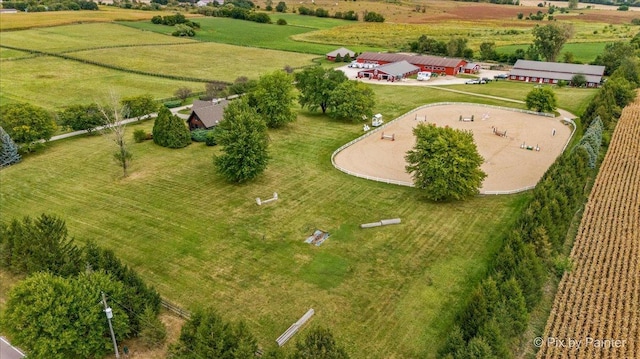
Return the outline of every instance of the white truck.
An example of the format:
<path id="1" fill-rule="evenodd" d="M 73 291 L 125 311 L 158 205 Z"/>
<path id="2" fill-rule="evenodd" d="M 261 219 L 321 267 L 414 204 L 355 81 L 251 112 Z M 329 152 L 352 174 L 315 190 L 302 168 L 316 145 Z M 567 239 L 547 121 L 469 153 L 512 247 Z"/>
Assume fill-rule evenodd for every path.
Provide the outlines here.
<path id="1" fill-rule="evenodd" d="M 431 76 L 431 72 L 418 72 L 417 76 L 417 80 L 420 81 L 427 81 L 429 80 Z"/>

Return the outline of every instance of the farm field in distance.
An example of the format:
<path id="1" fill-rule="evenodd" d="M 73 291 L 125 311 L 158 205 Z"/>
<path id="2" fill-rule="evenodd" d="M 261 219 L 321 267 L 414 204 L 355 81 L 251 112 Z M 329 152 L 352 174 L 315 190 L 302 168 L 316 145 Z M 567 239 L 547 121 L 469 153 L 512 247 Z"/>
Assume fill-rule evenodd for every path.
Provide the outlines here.
<path id="1" fill-rule="evenodd" d="M 52 142 L 42 151 L 26 156 L 22 163 L 0 170 L 0 217 L 4 223 L 26 215 L 57 214 L 66 220 L 70 235 L 82 244 L 92 239 L 112 250 L 170 301 L 188 309 L 211 305 L 227 320 L 244 320 L 266 350 L 284 330 L 311 307 L 317 312 L 309 324 L 328 327 L 353 358 L 433 358 L 464 304 L 494 258 L 504 236 L 532 196 L 530 192 L 504 196 L 479 196 L 463 202 L 434 203 L 424 200 L 417 190 L 359 179 L 334 170 L 329 157 L 335 149 L 362 134 L 362 123 L 343 123 L 296 107 L 297 121 L 281 129 L 269 131 L 271 162 L 264 174 L 248 184 L 232 185 L 216 175 L 211 158 L 222 149 L 195 143 L 179 151 L 162 148 L 149 141 L 134 144 L 132 133 L 136 128 L 151 132 L 153 121 L 135 123 L 127 129 L 133 159 L 130 176 L 125 179 L 112 159 L 115 146 L 108 136 L 85 136 Z M 78 61 L 0 47 L 0 103 L 29 102 L 55 112 L 71 104 L 103 103 L 111 90 L 123 97 L 149 94 L 156 99 L 170 98 L 181 86 L 203 92 L 206 83 L 148 76 L 81 62 L 86 61 L 163 75 L 190 77 L 231 82 L 242 75 L 255 80 L 262 74 L 289 66 L 300 68 L 341 45 L 356 51 L 399 51 L 422 34 L 441 40 L 464 36 L 477 54 L 479 44 L 489 38 L 503 51 L 531 41 L 531 27 L 549 22 L 516 20 L 517 12 L 535 12 L 540 8 L 437 0 L 427 2 L 425 12 L 414 11 L 414 5 L 384 2 L 316 0 L 316 6 L 335 11 L 371 11 L 383 12 L 387 20 L 383 25 L 270 12 L 271 20 L 286 19 L 286 26 L 187 14 L 203 26 L 194 39 L 168 36 L 172 28 L 150 23 L 151 16 L 173 14 L 169 12 L 131 11 L 101 5 L 101 11 L 44 13 L 0 15 L 0 45 L 68 55 Z M 420 105 L 435 102 L 472 102 L 525 109 L 525 105 L 448 91 L 449 89 L 522 101 L 534 85 L 530 83 L 501 81 L 483 85 L 448 85 L 445 90 L 423 86 L 386 86 L 365 82 L 376 94 L 374 113 L 383 113 L 386 122 Z M 561 22 L 572 18 L 578 35 L 565 49 L 582 62 L 590 62 L 606 43 L 633 36 L 640 29 L 629 22 L 636 15 L 587 11 L 556 18 Z M 559 107 L 580 116 L 595 93 L 594 89 L 554 88 Z M 321 247 L 311 246 L 302 242 L 317 228 L 332 234 Z M 396 217 L 403 219 L 400 225 L 363 230 L 358 224 Z M 0 303 L 1 311 L 14 278 L 0 272 Z M 258 207 L 254 198 L 269 198 L 276 191 L 281 199 Z M 305 334 L 308 324 L 293 340 Z M 290 2 L 289 11 L 300 3 Z"/>
<path id="2" fill-rule="evenodd" d="M 110 158 L 112 143 L 101 135 L 53 143 L 45 152 L 31 157 L 22 164 L 2 171 L 2 218 L 47 212 L 65 216 L 71 235 L 81 242 L 94 238 L 133 266 L 167 298 L 186 307 L 212 304 L 229 319 L 244 319 L 263 345 L 267 345 L 311 306 L 317 311 L 312 323 L 329 326 L 352 353 L 370 352 L 378 358 L 432 357 L 441 337 L 468 293 L 468 285 L 481 275 L 503 232 L 529 195 L 478 197 L 464 203 L 436 204 L 422 201 L 415 190 L 357 179 L 334 170 L 329 161 L 332 150 L 358 135 L 362 127 L 356 124 L 344 124 L 303 113 L 295 124 L 271 133 L 273 161 L 266 174 L 254 182 L 241 186 L 229 185 L 215 175 L 210 157 L 220 149 L 194 144 L 183 150 L 167 150 L 148 142 L 131 145 L 135 158 L 130 178 L 122 180 Z M 361 231 L 359 223 L 394 217 L 402 217 L 403 225 Z M 332 236 L 320 247 L 309 246 L 302 241 L 317 228 L 329 231 Z M 421 88 L 415 101 L 423 102 L 451 94 Z M 257 207 L 254 197 L 263 197 L 277 191 L 281 198 L 274 204 Z M 136 126 L 150 130 L 150 121 Z M 409 110 L 410 103 L 399 111 Z"/>

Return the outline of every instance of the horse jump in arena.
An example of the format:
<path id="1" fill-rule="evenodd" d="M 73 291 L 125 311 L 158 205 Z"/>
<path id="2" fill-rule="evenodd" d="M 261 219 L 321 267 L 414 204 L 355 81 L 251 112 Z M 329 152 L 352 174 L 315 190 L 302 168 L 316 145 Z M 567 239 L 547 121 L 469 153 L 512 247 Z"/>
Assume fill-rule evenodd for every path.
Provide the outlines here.
<path id="1" fill-rule="evenodd" d="M 472 117 L 465 117 L 464 119 L 462 115 L 459 116 L 459 121 L 466 122 L 473 122 L 474 120 L 474 115 L 470 116 Z"/>
<path id="2" fill-rule="evenodd" d="M 420 116 L 417 114 L 416 113 L 415 120 L 415 121 L 420 122 L 426 122 L 427 120 L 427 119 L 426 115 L 422 116 Z"/>
<path id="3" fill-rule="evenodd" d="M 385 135 L 385 134 L 383 131 L 381 134 L 381 138 L 382 140 L 387 139 L 393 141 L 395 141 L 395 133 L 394 133 L 390 135 Z"/>
<path id="4" fill-rule="evenodd" d="M 520 147 L 521 149 L 532 150 L 532 151 L 534 150 L 538 152 L 540 151 L 540 148 L 537 144 L 534 148 L 534 146 L 529 146 L 524 142 L 523 142 Z"/>
<path id="5" fill-rule="evenodd" d="M 492 126 L 493 133 L 498 136 L 503 137 L 507 137 L 507 130 L 501 131 L 499 131 L 496 127 Z"/>

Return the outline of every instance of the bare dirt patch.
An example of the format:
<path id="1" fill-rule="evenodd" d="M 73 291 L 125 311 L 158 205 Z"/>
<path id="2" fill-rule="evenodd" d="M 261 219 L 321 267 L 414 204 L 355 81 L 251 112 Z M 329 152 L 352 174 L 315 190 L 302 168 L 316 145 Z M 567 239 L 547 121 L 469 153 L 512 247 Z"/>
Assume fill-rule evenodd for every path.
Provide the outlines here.
<path id="1" fill-rule="evenodd" d="M 395 181 L 412 182 L 412 178 L 405 170 L 406 162 L 403 156 L 416 144 L 412 131 L 425 115 L 427 123 L 472 131 L 479 153 L 485 160 L 482 168 L 488 175 L 481 188 L 481 193 L 496 191 L 513 191 L 535 185 L 561 152 L 570 138 L 572 130 L 570 126 L 562 124 L 560 118 L 551 118 L 504 109 L 470 104 L 457 104 L 455 105 L 438 105 L 416 110 L 393 122 L 369 136 L 346 148 L 336 155 L 335 162 L 337 166 L 357 174 Z M 507 137 L 499 137 L 493 133 L 493 127 L 507 132 Z M 521 149 L 523 142 L 528 146 L 539 147 L 540 151 Z M 394 135 L 395 140 L 381 139 L 382 131 L 386 135 Z M 465 118 L 475 117 L 473 122 L 459 121 L 460 114 Z"/>

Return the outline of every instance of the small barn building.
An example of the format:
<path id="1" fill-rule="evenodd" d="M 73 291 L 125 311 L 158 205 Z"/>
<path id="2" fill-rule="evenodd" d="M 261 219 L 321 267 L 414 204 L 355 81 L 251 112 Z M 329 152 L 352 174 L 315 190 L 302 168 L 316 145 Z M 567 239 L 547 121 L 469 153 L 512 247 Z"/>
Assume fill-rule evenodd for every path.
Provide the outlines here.
<path id="1" fill-rule="evenodd" d="M 228 100 L 222 100 L 206 101 L 196 100 L 193 102 L 192 111 L 187 120 L 187 123 L 190 130 L 203 129 L 209 129 L 218 125 L 223 118 L 224 110 L 228 104 Z"/>
<path id="2" fill-rule="evenodd" d="M 467 61 L 463 59 L 432 56 L 383 53 L 365 52 L 356 57 L 359 63 L 370 63 L 382 65 L 397 62 L 405 61 L 420 68 L 420 71 L 436 73 L 440 75 L 444 74 L 454 76 L 464 71 Z"/>
<path id="3" fill-rule="evenodd" d="M 371 69 L 362 70 L 358 72 L 358 78 L 363 78 L 392 81 L 390 82 L 398 81 L 409 76 L 416 74 L 420 71 L 419 67 L 413 65 L 408 62 L 403 60 L 398 62 L 387 64 Z"/>
<path id="4" fill-rule="evenodd" d="M 479 73 L 480 69 L 480 65 L 476 63 L 467 63 L 464 67 L 464 73 L 472 74 L 476 74 Z"/>
<path id="5" fill-rule="evenodd" d="M 343 47 L 339 48 L 326 54 L 326 59 L 330 61 L 336 61 L 336 59 L 339 55 L 342 60 L 346 55 L 350 55 L 348 56 L 353 59 L 355 56 L 355 52 Z"/>
<path id="6" fill-rule="evenodd" d="M 605 70 L 605 66 L 549 62 L 525 60 L 518 60 L 509 73 L 509 79 L 514 80 L 528 82 L 533 82 L 543 84 L 556 84 L 561 80 L 571 83 L 572 78 L 576 75 L 584 75 L 587 87 L 598 87 L 602 83 L 602 79 Z"/>

